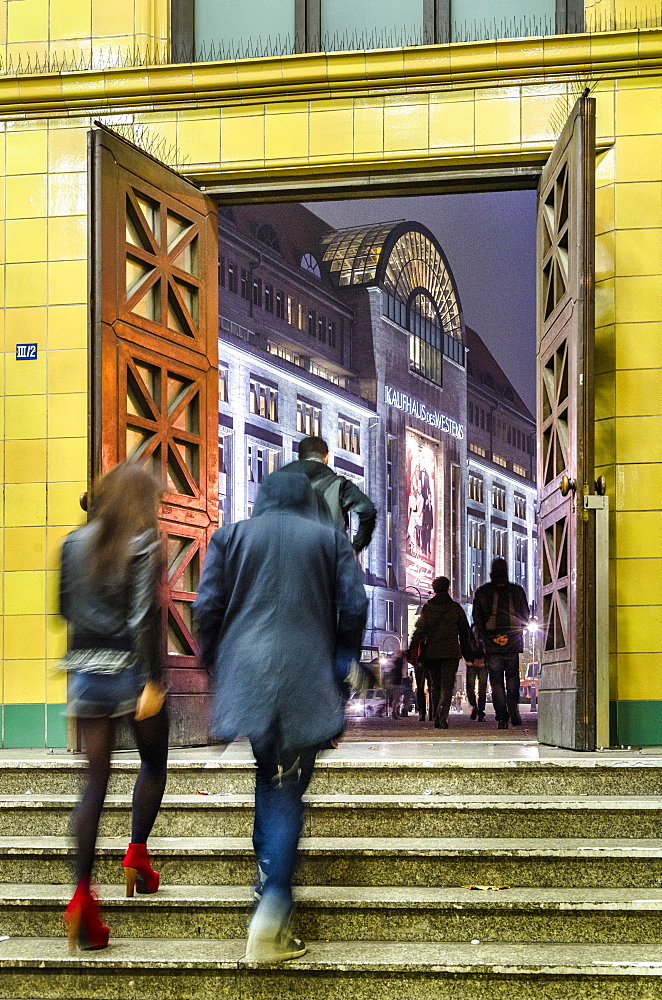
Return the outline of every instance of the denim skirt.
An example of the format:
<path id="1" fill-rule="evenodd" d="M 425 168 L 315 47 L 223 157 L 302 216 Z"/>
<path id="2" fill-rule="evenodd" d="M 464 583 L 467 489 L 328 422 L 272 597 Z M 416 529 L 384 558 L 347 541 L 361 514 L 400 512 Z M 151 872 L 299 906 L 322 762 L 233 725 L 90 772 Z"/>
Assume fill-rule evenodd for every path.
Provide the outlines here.
<path id="1" fill-rule="evenodd" d="M 67 715 L 81 718 L 118 717 L 134 712 L 144 683 L 137 669 L 132 666 L 113 672 L 96 672 L 92 670 L 75 670 L 71 672 L 69 680 L 69 693 Z"/>

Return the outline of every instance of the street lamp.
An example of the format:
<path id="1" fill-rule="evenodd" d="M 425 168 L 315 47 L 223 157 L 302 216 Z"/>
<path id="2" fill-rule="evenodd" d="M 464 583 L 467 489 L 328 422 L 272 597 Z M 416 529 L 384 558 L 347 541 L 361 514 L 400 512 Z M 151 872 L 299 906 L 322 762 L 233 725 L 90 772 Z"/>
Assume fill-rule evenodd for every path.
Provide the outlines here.
<path id="1" fill-rule="evenodd" d="M 421 611 L 421 607 L 423 602 L 423 597 L 421 592 L 417 586 L 411 585 L 406 586 L 402 592 L 406 593 L 411 590 L 411 591 L 415 591 L 418 597 L 418 608 L 416 614 L 419 615 Z"/>

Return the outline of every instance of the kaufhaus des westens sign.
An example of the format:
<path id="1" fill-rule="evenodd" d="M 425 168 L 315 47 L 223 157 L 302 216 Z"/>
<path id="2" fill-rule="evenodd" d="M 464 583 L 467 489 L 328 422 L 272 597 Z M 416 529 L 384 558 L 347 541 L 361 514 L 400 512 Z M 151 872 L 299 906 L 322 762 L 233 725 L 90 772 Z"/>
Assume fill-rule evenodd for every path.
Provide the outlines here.
<path id="1" fill-rule="evenodd" d="M 405 412 L 430 425 L 460 440 L 466 435 L 464 426 L 446 415 L 438 411 L 429 410 L 424 404 L 402 392 L 385 385 L 385 400 L 388 405 Z"/>

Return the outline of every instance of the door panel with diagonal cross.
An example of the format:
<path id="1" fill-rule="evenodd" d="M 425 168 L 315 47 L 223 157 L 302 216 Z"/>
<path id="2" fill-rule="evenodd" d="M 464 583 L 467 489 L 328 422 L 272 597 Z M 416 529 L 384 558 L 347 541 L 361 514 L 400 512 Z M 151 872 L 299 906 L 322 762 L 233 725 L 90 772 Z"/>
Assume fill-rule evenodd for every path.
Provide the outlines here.
<path id="1" fill-rule="evenodd" d="M 93 268 L 91 379 L 91 479 L 127 458 L 153 470 L 166 486 L 160 521 L 164 544 L 162 587 L 163 649 L 171 695 L 171 744 L 180 746 L 207 742 L 208 677 L 197 665 L 191 613 L 207 539 L 218 523 L 217 361 L 217 234 L 215 205 L 196 188 L 162 164 L 103 127 L 89 133 L 92 184 Z"/>
<path id="2" fill-rule="evenodd" d="M 541 625 L 538 741 L 577 750 L 595 748 L 595 580 L 593 527 L 583 508 L 583 498 L 594 478 L 593 462 L 594 214 L 595 101 L 584 95 L 577 103 L 542 174 L 539 190 L 537 247 L 538 265 L 538 318 L 537 322 L 539 539 L 538 617 Z"/>

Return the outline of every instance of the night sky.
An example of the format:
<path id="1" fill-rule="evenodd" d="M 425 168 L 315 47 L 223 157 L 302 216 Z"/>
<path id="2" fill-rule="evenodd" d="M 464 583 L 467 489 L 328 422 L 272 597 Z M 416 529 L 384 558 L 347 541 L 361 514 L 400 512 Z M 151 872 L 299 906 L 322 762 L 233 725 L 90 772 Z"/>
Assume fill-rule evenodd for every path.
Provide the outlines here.
<path id="1" fill-rule="evenodd" d="M 479 333 L 531 411 L 535 414 L 535 233 L 536 193 L 532 191 L 486 193 L 311 203 L 306 206 L 334 227 L 340 228 L 367 223 L 402 219 L 421 222 L 436 235 L 449 261 L 457 283 L 465 322 Z"/>

